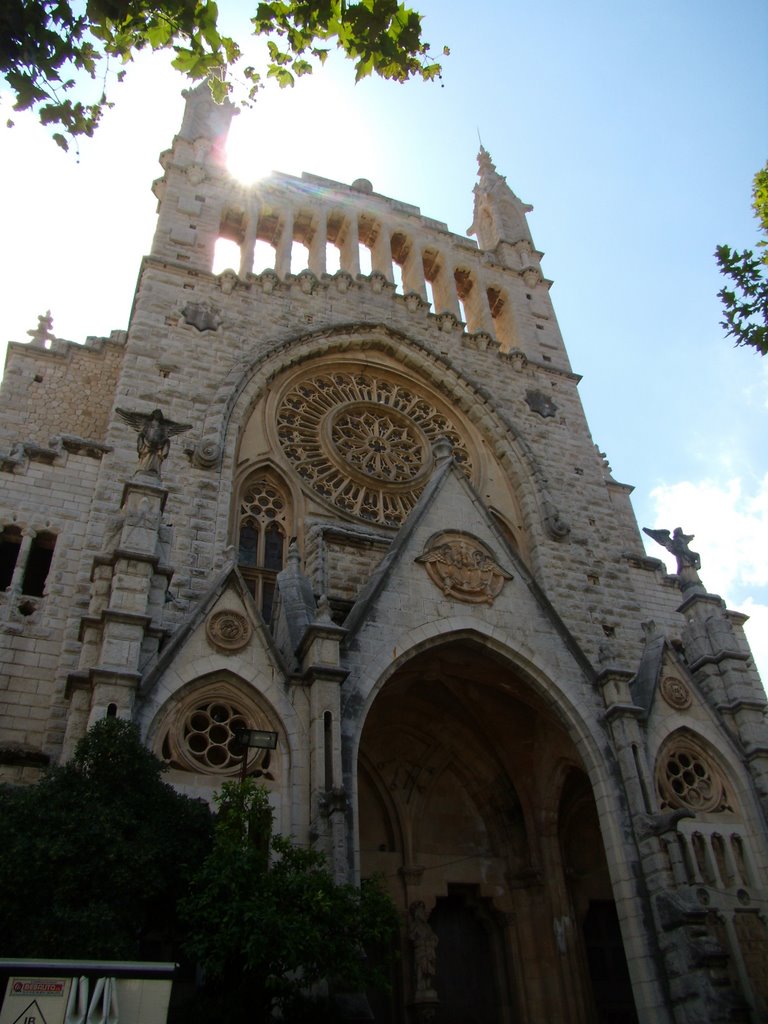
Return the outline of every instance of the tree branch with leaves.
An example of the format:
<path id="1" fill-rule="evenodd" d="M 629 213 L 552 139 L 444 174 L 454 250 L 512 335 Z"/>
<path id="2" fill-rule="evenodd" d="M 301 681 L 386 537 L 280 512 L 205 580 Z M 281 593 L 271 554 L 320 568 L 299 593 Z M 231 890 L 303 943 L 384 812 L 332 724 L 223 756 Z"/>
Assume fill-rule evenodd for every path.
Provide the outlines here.
<path id="1" fill-rule="evenodd" d="M 36 785 L 0 788 L 0 819 L 4 825 L 0 850 L 0 956 L 117 959 L 137 959 L 163 952 L 159 959 L 175 957 L 179 937 L 176 903 L 188 889 L 189 878 L 210 848 L 212 817 L 206 805 L 182 795 L 161 779 L 166 766 L 142 745 L 136 726 L 114 717 L 98 721 L 80 742 L 70 762 L 50 768 Z"/>
<path id="2" fill-rule="evenodd" d="M 194 877 L 180 910 L 187 927 L 187 951 L 199 962 L 205 974 L 208 989 L 198 1000 L 201 1019 L 208 1019 L 208 1001 L 220 1011 L 227 999 L 227 1020 L 266 1020 L 278 1007 L 286 1020 L 297 1019 L 299 1003 L 309 1015 L 306 992 L 325 979 L 344 992 L 363 991 L 369 985 L 385 985 L 388 977 L 379 962 L 366 956 L 364 951 L 380 951 L 385 962 L 390 958 L 399 920 L 394 904 L 374 881 L 358 886 L 337 884 L 330 875 L 323 856 L 315 850 L 298 847 L 287 838 L 272 835 L 273 817 L 265 788 L 252 781 L 225 783 L 217 800 L 219 811 L 215 825 L 213 848 Z"/>
<path id="3" fill-rule="evenodd" d="M 121 80 L 134 56 L 143 50 L 173 50 L 173 66 L 194 82 L 207 79 L 217 102 L 228 96 L 248 104 L 270 78 L 284 88 L 324 63 L 333 46 L 354 63 L 356 81 L 372 74 L 401 83 L 415 76 L 429 81 L 440 76 L 441 68 L 422 37 L 422 16 L 396 0 L 316 0 L 274 0 L 257 4 L 251 23 L 253 34 L 267 40 L 266 66 L 243 65 L 242 45 L 220 31 L 218 5 L 212 0 L 88 0 L 83 14 L 71 0 L 5 0 L 0 6 L 0 72 L 14 95 L 14 110 L 35 109 L 42 123 L 55 127 L 54 140 L 65 149 L 76 137 L 92 135 L 106 109 L 114 105 L 106 94 L 110 68 L 117 65 L 116 79 Z M 76 97 L 86 89 L 90 78 L 96 84 L 97 96 L 86 102 Z M 235 80 L 243 83 L 242 95 L 233 92 Z"/>
<path id="4" fill-rule="evenodd" d="M 768 353 L 768 162 L 753 179 L 753 209 L 763 237 L 757 243 L 757 254 L 752 250 L 736 251 L 725 245 L 718 246 L 715 253 L 720 272 L 730 279 L 730 284 L 723 287 L 718 294 L 724 306 L 724 318 L 721 323 L 727 335 L 733 337 L 737 346 L 751 346 L 764 355 Z"/>

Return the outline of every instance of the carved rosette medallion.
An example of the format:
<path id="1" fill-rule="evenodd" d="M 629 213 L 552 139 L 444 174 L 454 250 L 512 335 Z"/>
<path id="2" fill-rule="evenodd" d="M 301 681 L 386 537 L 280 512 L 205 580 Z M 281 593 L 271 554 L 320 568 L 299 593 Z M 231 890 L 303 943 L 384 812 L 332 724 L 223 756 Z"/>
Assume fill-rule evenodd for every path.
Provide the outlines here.
<path id="1" fill-rule="evenodd" d="M 220 650 L 227 652 L 237 651 L 246 646 L 250 639 L 252 630 L 248 619 L 239 612 L 231 610 L 222 610 L 211 615 L 206 623 L 206 634 L 211 645 Z"/>
<path id="2" fill-rule="evenodd" d="M 692 702 L 691 694 L 687 686 L 680 680 L 673 676 L 667 676 L 662 679 L 660 687 L 661 694 L 665 701 L 673 708 L 677 710 L 682 710 L 688 708 Z"/>
<path id="3" fill-rule="evenodd" d="M 370 522 L 399 527 L 413 507 L 430 474 L 432 466 L 432 443 L 446 436 L 452 445 L 454 458 L 469 476 L 472 467 L 468 449 L 453 421 L 427 397 L 418 393 L 413 387 L 374 373 L 335 372 L 304 378 L 294 385 L 280 402 L 277 414 L 277 434 L 285 455 L 316 494 L 340 510 Z"/>
<path id="4" fill-rule="evenodd" d="M 416 561 L 423 564 L 429 576 L 445 595 L 466 603 L 479 604 L 493 604 L 506 582 L 514 577 L 499 565 L 492 551 L 474 536 L 457 531 L 439 533 L 431 538 L 424 552 Z"/>

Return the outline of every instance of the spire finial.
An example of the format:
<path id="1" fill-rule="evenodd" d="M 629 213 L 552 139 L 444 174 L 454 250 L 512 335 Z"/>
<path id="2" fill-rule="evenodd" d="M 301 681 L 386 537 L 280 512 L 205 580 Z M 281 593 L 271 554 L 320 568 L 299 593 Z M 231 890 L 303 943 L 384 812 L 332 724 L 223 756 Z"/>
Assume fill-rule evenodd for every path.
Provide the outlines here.
<path id="1" fill-rule="evenodd" d="M 478 174 L 481 179 L 485 176 L 496 173 L 496 167 L 491 158 L 490 154 L 481 143 L 477 157 L 478 167 Z"/>
<path id="2" fill-rule="evenodd" d="M 26 332 L 31 339 L 30 343 L 36 347 L 43 348 L 50 347 L 50 343 L 56 340 L 52 330 L 53 320 L 50 309 L 45 314 L 38 316 L 38 323 L 37 327 Z"/>

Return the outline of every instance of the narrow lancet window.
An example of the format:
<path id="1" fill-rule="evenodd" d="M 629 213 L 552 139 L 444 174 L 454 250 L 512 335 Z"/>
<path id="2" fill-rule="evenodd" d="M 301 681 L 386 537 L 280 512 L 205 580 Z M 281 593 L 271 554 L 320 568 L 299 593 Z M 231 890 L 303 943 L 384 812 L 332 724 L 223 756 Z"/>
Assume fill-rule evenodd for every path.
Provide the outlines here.
<path id="1" fill-rule="evenodd" d="M 277 574 L 283 567 L 286 542 L 288 501 L 282 489 L 268 475 L 260 475 L 246 482 L 241 501 L 238 529 L 238 565 L 247 585 L 260 607 L 265 621 L 271 620 Z"/>

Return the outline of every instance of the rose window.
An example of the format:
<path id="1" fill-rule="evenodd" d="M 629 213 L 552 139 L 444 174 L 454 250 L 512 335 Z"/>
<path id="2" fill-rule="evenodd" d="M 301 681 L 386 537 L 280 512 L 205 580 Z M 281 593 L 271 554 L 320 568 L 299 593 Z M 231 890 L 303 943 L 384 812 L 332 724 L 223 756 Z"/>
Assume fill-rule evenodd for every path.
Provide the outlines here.
<path id="1" fill-rule="evenodd" d="M 242 769 L 243 750 L 237 740 L 238 730 L 254 727 L 253 716 L 247 714 L 234 702 L 227 698 L 216 697 L 197 700 L 186 705 L 166 733 L 162 749 L 164 759 L 174 767 L 198 772 L 233 775 Z M 267 750 L 248 750 L 248 772 L 250 776 L 272 778 L 268 770 L 271 752 Z M 264 728 L 264 723 L 258 721 L 257 728 Z"/>
<path id="2" fill-rule="evenodd" d="M 382 525 L 396 526 L 402 523 L 417 500 L 432 468 L 431 444 L 444 436 L 453 444 L 454 457 L 468 475 L 472 469 L 469 454 L 453 420 L 429 400 L 403 384 L 368 373 L 335 372 L 300 381 L 285 395 L 277 414 L 277 432 L 283 450 L 301 477 L 324 499 L 345 512 Z"/>
<path id="3" fill-rule="evenodd" d="M 660 796 L 664 807 L 686 807 L 696 811 L 719 811 L 729 809 L 723 782 L 711 766 L 703 752 L 693 742 L 674 746 L 663 758 L 657 778 Z"/>
<path id="4" fill-rule="evenodd" d="M 393 412 L 383 413 L 379 407 L 372 404 L 345 409 L 334 419 L 331 432 L 332 443 L 339 454 L 350 466 L 375 479 L 395 482 L 410 481 L 421 471 L 427 455 L 425 437 L 408 419 Z"/>

